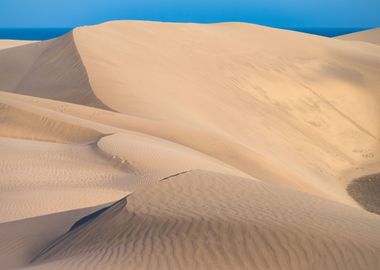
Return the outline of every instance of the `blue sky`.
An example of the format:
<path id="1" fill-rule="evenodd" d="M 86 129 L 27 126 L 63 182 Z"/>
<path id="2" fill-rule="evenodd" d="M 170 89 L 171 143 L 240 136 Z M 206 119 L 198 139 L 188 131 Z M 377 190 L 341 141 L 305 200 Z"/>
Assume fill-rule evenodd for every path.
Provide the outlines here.
<path id="1" fill-rule="evenodd" d="M 0 28 L 23 27 L 72 27 L 80 25 L 88 25 L 116 19 L 133 19 L 186 22 L 199 22 L 204 23 L 226 21 L 243 21 L 277 27 L 347 27 L 360 28 L 380 26 L 380 0 L 228 0 L 107 0 L 0 0 Z"/>

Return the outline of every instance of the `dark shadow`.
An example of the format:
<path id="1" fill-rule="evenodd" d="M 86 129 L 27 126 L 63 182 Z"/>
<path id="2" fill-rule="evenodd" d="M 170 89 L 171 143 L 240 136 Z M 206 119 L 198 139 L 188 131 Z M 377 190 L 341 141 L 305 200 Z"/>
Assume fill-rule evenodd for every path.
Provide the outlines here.
<path id="1" fill-rule="evenodd" d="M 115 203 L 111 205 L 98 210 L 80 219 L 72 225 L 70 229 L 67 231 L 69 232 L 86 223 L 90 222 L 90 221 L 95 219 L 96 218 L 111 207 L 114 206 Z"/>
<path id="2" fill-rule="evenodd" d="M 348 185 L 347 190 L 348 194 L 356 201 L 366 210 L 370 212 L 375 213 L 380 215 L 380 173 L 365 176 L 355 179 Z"/>
<path id="3" fill-rule="evenodd" d="M 181 172 L 171 175 L 170 175 L 161 179 L 160 181 L 165 181 L 171 178 L 187 173 L 192 171 L 193 170 L 190 170 Z"/>

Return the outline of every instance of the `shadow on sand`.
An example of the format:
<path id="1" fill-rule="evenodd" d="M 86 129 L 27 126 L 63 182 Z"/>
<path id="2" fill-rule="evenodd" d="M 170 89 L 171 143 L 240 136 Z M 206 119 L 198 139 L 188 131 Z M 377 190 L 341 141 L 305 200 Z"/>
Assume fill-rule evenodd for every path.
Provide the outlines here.
<path id="1" fill-rule="evenodd" d="M 354 179 L 347 187 L 347 191 L 351 197 L 361 205 L 365 209 L 370 212 L 375 213 L 380 215 L 380 173 L 376 173 L 378 174 L 373 174 Z"/>

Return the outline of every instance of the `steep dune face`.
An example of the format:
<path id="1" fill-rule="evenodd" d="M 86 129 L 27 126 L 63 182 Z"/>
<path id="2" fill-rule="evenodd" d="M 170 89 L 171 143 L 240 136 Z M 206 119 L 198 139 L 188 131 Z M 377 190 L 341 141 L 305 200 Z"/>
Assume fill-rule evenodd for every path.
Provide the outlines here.
<path id="1" fill-rule="evenodd" d="M 380 45 L 380 28 L 374 28 L 376 29 L 372 29 L 364 31 L 354 33 L 340 36 L 337 38 L 345 40 L 359 41 L 371 43 L 376 45 Z"/>
<path id="2" fill-rule="evenodd" d="M 0 268 L 57 269 L 157 269 L 351 269 L 376 270 L 380 268 L 380 216 L 367 212 L 378 212 L 378 176 L 380 165 L 380 76 L 380 47 L 372 44 L 334 39 L 240 23 L 225 23 L 208 25 L 120 21 L 76 29 L 71 33 L 53 40 L 25 44 L 9 43 L 0 53 Z M 111 208 L 101 208 L 113 202 Z"/>
<path id="3" fill-rule="evenodd" d="M 38 42 L 30 44 L 25 44 L 25 45 L 7 48 L 0 50 L 0 62 L 2 63 L 0 66 L 0 86 L 3 91 L 10 91 L 14 90 L 17 86 L 19 82 L 27 72 L 34 62 L 42 52 L 46 46 L 50 42 L 48 41 L 44 42 Z"/>
<path id="4" fill-rule="evenodd" d="M 104 104 L 95 97 L 88 82 L 88 79 L 86 71 L 77 52 L 75 44 L 72 37 L 72 33 L 69 33 L 56 39 L 19 46 L 6 49 L 0 51 L 1 72 L 0 83 L 0 87 L 3 91 L 7 91 L 22 94 L 82 104 L 102 108 L 107 108 Z"/>

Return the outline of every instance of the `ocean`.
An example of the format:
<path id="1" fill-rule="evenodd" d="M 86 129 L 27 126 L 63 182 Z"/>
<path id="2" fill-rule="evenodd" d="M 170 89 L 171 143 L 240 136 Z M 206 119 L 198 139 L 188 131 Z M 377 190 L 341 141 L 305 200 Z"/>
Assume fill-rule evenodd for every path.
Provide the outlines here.
<path id="1" fill-rule="evenodd" d="M 0 39 L 5 39 L 28 40 L 45 40 L 54 38 L 65 34 L 72 30 L 72 28 L 0 28 Z"/>
<path id="2" fill-rule="evenodd" d="M 72 28 L 0 28 L 0 39 L 6 39 L 29 40 L 45 40 L 54 38 L 62 35 L 72 30 Z M 318 35 L 329 37 L 332 37 L 351 33 L 369 29 L 367 28 L 291 28 L 291 30 L 313 34 Z"/>
<path id="3" fill-rule="evenodd" d="M 334 37 L 338 36 L 352 33 L 367 30 L 371 28 L 291 28 L 288 30 L 292 30 L 311 34 L 323 36 L 328 37 Z"/>

